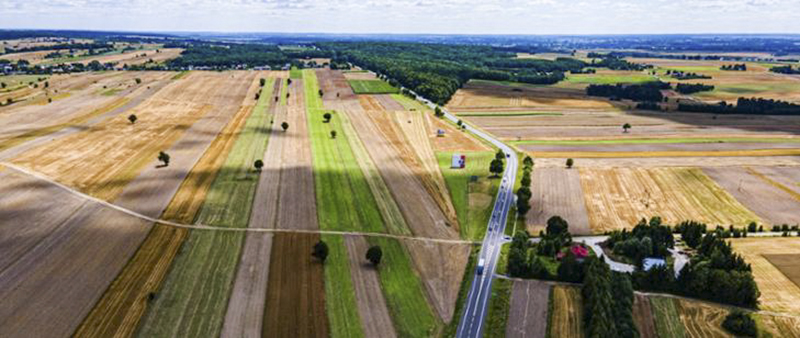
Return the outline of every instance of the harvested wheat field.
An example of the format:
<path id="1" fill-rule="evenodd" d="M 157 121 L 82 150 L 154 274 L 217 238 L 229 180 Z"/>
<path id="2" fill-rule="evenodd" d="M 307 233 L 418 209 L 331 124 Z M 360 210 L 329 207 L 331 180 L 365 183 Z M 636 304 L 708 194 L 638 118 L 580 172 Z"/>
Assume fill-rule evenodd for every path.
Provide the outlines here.
<path id="1" fill-rule="evenodd" d="M 87 87 L 78 90 L 72 86 L 76 83 L 72 80 L 49 80 L 51 87 L 63 86 L 59 95 L 67 95 L 60 99 L 56 99 L 51 103 L 37 104 L 33 103 L 39 98 L 12 105 L 0 110 L 0 150 L 7 149 L 42 136 L 48 135 L 71 126 L 79 127 L 87 124 L 91 121 L 105 118 L 120 113 L 121 109 L 133 101 L 137 101 L 152 95 L 154 91 L 146 87 L 159 87 L 166 83 L 167 73 L 150 72 L 149 74 L 131 72 L 123 76 L 103 77 L 105 78 L 86 76 L 85 81 L 98 81 L 98 84 L 91 84 Z M 118 91 L 111 95 L 103 94 L 102 86 L 121 87 Z M 47 92 L 38 91 L 29 95 L 44 98 Z M 139 85 L 133 85 L 135 76 L 142 78 L 143 84 Z"/>
<path id="2" fill-rule="evenodd" d="M 424 116 L 427 123 L 429 138 L 435 152 L 449 152 L 462 151 L 467 152 L 490 151 L 489 147 L 480 141 L 466 133 L 457 129 L 443 120 L 426 113 Z M 438 135 L 438 130 L 444 130 L 445 134 L 442 136 Z"/>
<path id="3" fill-rule="evenodd" d="M 188 230 L 158 224 L 150 233 L 137 252 L 84 321 L 75 335 L 101 337 L 114 335 L 127 336 L 133 334 L 148 304 L 148 294 L 157 292 L 178 250 L 188 234 Z M 244 124 L 248 115 L 243 111 L 236 115 L 212 143 L 185 179 L 162 215 L 161 219 L 184 223 L 192 223 L 203 203 L 210 187 L 234 143 L 237 134 Z"/>
<path id="4" fill-rule="evenodd" d="M 575 160 L 575 167 L 586 168 L 627 168 L 631 167 L 648 168 L 681 167 L 730 167 L 753 166 L 760 166 L 768 162 L 772 166 L 778 166 L 795 167 L 800 166 L 800 156 L 779 156 L 747 157 L 736 156 L 732 157 L 665 157 L 635 158 L 586 158 Z M 536 168 L 549 167 L 564 167 L 566 158 L 536 158 Z"/>
<path id="5" fill-rule="evenodd" d="M 721 327 L 722 322 L 729 312 L 728 310 L 717 306 L 712 306 L 703 302 L 680 299 L 676 300 L 678 312 L 681 320 L 685 328 L 686 335 L 690 337 L 734 337 Z"/>
<path id="6" fill-rule="evenodd" d="M 776 316 L 767 315 L 763 314 L 759 314 L 757 320 L 760 328 L 776 337 L 800 337 L 800 318 L 796 317 Z"/>
<path id="7" fill-rule="evenodd" d="M 633 315 L 634 322 L 641 338 L 654 338 L 658 337 L 655 325 L 655 320 L 650 301 L 647 296 L 640 294 L 634 294 Z"/>
<path id="8" fill-rule="evenodd" d="M 673 298 L 663 297 L 648 297 L 655 324 L 656 333 L 658 337 L 673 338 L 682 338 L 686 337 L 686 332 L 678 311 L 678 300 Z"/>
<path id="9" fill-rule="evenodd" d="M 775 187 L 787 193 L 797 200 L 800 200 L 800 171 L 800 167 L 792 166 L 758 166 L 752 168 L 752 172 Z"/>
<path id="10" fill-rule="evenodd" d="M 267 297 L 262 336 L 267 337 L 328 337 L 328 322 L 325 310 L 325 291 L 323 279 L 323 265 L 312 258 L 309 253 L 316 242 L 320 240 L 319 235 L 278 233 L 273 239 Z"/>
<path id="11" fill-rule="evenodd" d="M 371 72 L 367 71 L 343 71 L 341 73 L 346 80 L 377 80 L 377 78 L 375 74 Z"/>
<path id="12" fill-rule="evenodd" d="M 542 110 L 559 111 L 567 109 L 612 110 L 618 110 L 609 100 L 585 97 L 585 90 L 548 87 L 523 86 L 511 86 L 489 81 L 472 80 L 468 82 L 463 88 L 459 89 L 446 106 L 450 110 L 457 112 L 478 111 L 513 108 L 524 108 L 532 110 Z"/>
<path id="13" fill-rule="evenodd" d="M 798 277 L 797 261 L 800 257 L 800 242 L 795 238 L 743 238 L 731 240 L 734 250 L 741 255 L 751 265 L 753 275 L 761 293 L 760 302 L 760 308 L 764 310 L 800 315 L 800 281 Z"/>
<path id="14" fill-rule="evenodd" d="M 547 306 L 550 295 L 551 285 L 541 281 L 532 280 L 530 281 L 514 281 L 511 297 L 510 312 L 508 319 L 508 325 L 506 329 L 506 337 L 521 337 L 542 338 L 546 337 L 547 329 L 548 310 Z"/>
<path id="15" fill-rule="evenodd" d="M 395 337 L 396 335 L 387 304 L 382 292 L 378 270 L 366 261 L 363 256 L 369 247 L 365 237 L 347 236 L 345 240 L 348 255 L 350 270 L 363 332 L 366 337 Z"/>
<path id="16" fill-rule="evenodd" d="M 40 172 L 87 193 L 110 201 L 121 193 L 126 183 L 156 157 L 159 151 L 166 150 L 174 143 L 196 122 L 211 112 L 223 111 L 229 115 L 241 104 L 253 74 L 239 73 L 195 73 L 169 85 L 149 99 L 128 112 L 137 115 L 138 121 L 132 125 L 125 116 L 118 116 L 98 124 L 94 128 L 68 136 L 29 151 L 17 158 L 13 162 Z M 216 119 L 213 114 L 210 119 Z"/>
<path id="17" fill-rule="evenodd" d="M 324 103 L 326 104 L 326 108 L 330 108 L 327 103 L 338 100 L 350 100 L 356 98 L 355 94 L 349 84 L 346 77 L 342 75 L 341 71 L 332 70 L 325 68 L 327 69 L 319 69 L 315 71 L 318 79 L 320 88 L 324 94 L 322 98 Z"/>
<path id="18" fill-rule="evenodd" d="M 596 233 L 625 228 L 632 228 L 640 219 L 660 216 L 668 225 L 687 220 L 701 221 L 710 225 L 729 225 L 744 226 L 753 221 L 760 222 L 759 218 L 743 206 L 707 176 L 699 168 L 655 168 L 651 169 L 631 168 L 602 169 L 597 168 L 581 168 L 580 172 L 581 184 L 588 213 L 591 230 Z"/>
<path id="19" fill-rule="evenodd" d="M 158 54 L 155 50 L 139 50 L 123 53 L 91 57 L 79 60 L 80 63 L 87 64 L 94 61 L 98 61 L 102 64 L 110 63 L 114 63 L 116 69 L 122 69 L 124 65 L 138 65 L 146 63 L 151 60 L 155 63 L 161 63 L 168 60 L 176 58 L 180 55 L 183 49 L 177 48 L 167 48 L 159 50 Z"/>
<path id="20" fill-rule="evenodd" d="M 800 198 L 796 198 L 780 187 L 788 188 L 760 173 L 760 171 L 767 171 L 774 172 L 768 167 L 762 167 L 757 170 L 749 167 L 730 167 L 718 168 L 703 168 L 704 173 L 721 186 L 741 203 L 763 219 L 768 224 L 795 224 L 800 223 Z M 770 183 L 776 183 L 777 187 Z"/>
<path id="21" fill-rule="evenodd" d="M 529 230 L 532 234 L 536 234 L 544 228 L 548 219 L 553 216 L 560 216 L 568 222 L 571 233 L 586 235 L 591 233 L 587 211 L 578 170 L 562 168 L 537 168 L 532 171 L 532 186 L 531 208 L 526 215 L 526 222 Z"/>
<path id="22" fill-rule="evenodd" d="M 583 308 L 580 288 L 568 286 L 555 285 L 552 289 L 550 297 L 552 298 L 552 304 L 550 320 L 547 331 L 549 337 L 556 337 L 577 338 L 584 337 L 583 323 L 582 319 Z"/>

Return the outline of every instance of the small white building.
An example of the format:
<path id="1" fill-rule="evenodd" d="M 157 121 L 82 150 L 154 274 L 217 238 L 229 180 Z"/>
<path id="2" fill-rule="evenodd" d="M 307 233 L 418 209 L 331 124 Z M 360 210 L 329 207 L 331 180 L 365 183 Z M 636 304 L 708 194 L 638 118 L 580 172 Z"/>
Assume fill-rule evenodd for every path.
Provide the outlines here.
<path id="1" fill-rule="evenodd" d="M 666 266 L 667 264 L 665 260 L 660 258 L 644 258 L 643 261 L 643 269 L 644 271 L 648 271 L 654 267 L 662 266 Z"/>
<path id="2" fill-rule="evenodd" d="M 461 154 L 456 153 L 452 155 L 451 166 L 451 168 L 456 169 L 461 169 L 465 168 L 466 158 L 466 156 Z"/>

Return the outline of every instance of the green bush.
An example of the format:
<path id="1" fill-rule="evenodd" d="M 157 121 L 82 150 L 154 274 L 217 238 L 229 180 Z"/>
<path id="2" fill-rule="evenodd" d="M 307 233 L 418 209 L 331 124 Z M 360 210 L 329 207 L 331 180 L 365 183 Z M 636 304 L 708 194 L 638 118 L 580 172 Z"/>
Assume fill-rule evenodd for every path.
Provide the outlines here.
<path id="1" fill-rule="evenodd" d="M 738 336 L 753 337 L 757 337 L 757 329 L 756 322 L 748 314 L 739 310 L 735 310 L 728 314 L 722 324 L 722 327 L 731 333 Z"/>

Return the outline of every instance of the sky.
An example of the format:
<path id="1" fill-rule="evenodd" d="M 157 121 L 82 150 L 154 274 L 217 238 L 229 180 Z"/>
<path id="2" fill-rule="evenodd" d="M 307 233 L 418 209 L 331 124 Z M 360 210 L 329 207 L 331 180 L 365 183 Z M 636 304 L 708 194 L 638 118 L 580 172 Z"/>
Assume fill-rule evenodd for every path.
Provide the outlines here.
<path id="1" fill-rule="evenodd" d="M 450 34 L 627 34 L 716 33 L 800 33 L 800 0 L 527 0 L 422 0 L 400 1 L 378 0 L 144 0 L 0 0 L 0 29 L 66 29 L 168 32 L 264 32 L 311 33 L 427 33 Z"/>

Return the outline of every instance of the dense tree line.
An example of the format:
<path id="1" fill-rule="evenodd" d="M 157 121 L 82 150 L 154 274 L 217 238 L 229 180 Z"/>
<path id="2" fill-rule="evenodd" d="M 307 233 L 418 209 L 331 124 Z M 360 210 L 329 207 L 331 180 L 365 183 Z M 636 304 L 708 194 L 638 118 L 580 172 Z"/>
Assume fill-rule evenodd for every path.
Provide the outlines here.
<path id="1" fill-rule="evenodd" d="M 679 80 L 702 79 L 711 79 L 712 77 L 707 75 L 699 74 L 692 72 L 686 72 L 674 70 L 667 70 L 665 75 L 669 75 L 674 78 Z"/>
<path id="2" fill-rule="evenodd" d="M 675 90 L 682 94 L 690 94 L 705 91 L 709 91 L 714 90 L 715 87 L 712 85 L 708 85 L 697 83 L 699 84 L 690 84 L 678 83 Z"/>
<path id="3" fill-rule="evenodd" d="M 770 68 L 771 73 L 772 72 L 784 74 L 788 74 L 793 75 L 800 74 L 800 68 L 794 68 L 789 65 L 785 65 L 787 66 L 779 66 Z"/>
<path id="4" fill-rule="evenodd" d="M 91 43 L 68 43 L 52 45 L 45 45 L 35 46 L 20 48 L 15 49 L 10 47 L 6 49 L 6 53 L 14 53 L 29 52 L 47 50 L 81 50 L 85 49 L 89 50 L 98 49 L 113 49 L 113 44 L 105 42 L 95 42 Z"/>
<path id="5" fill-rule="evenodd" d="M 663 95 L 660 90 L 667 89 L 671 89 L 670 83 L 657 81 L 640 84 L 618 84 L 614 85 L 606 84 L 595 84 L 589 85 L 586 89 L 587 95 L 594 96 L 607 97 L 613 99 L 628 99 L 636 101 L 640 101 L 659 102 L 663 100 Z"/>
<path id="6" fill-rule="evenodd" d="M 741 64 L 724 65 L 720 67 L 720 70 L 731 71 L 746 71 L 747 69 L 747 65 L 743 63 Z"/>
<path id="7" fill-rule="evenodd" d="M 641 70 L 653 68 L 653 65 L 648 65 L 636 63 L 632 63 L 612 53 L 602 54 L 604 53 L 589 52 L 586 57 L 593 59 L 590 66 L 607 68 L 613 70 L 626 70 L 641 71 Z M 600 59 L 600 61 L 596 61 L 595 59 Z"/>
<path id="8" fill-rule="evenodd" d="M 561 259 L 556 276 L 551 275 L 542 261 L 543 257 L 555 258 L 558 252 L 572 244 L 572 237 L 568 230 L 568 223 L 559 216 L 554 216 L 548 219 L 546 229 L 540 233 L 540 242 L 534 245 L 530 240 L 530 235 L 525 231 L 520 231 L 514 235 L 510 248 L 508 262 L 508 271 L 511 276 L 515 277 L 545 279 L 556 279 L 561 281 L 578 283 L 583 281 L 584 271 L 584 265 L 568 250 L 565 256 Z"/>
<path id="9" fill-rule="evenodd" d="M 585 62 L 569 58 L 561 58 L 554 60 L 517 59 L 515 53 L 505 49 L 486 46 L 466 45 L 430 44 L 398 42 L 332 42 L 318 44 L 320 49 L 329 51 L 332 58 L 340 61 L 354 64 L 386 76 L 390 81 L 394 81 L 439 104 L 445 104 L 455 92 L 459 88 L 470 79 L 523 82 L 537 84 L 552 84 L 564 79 L 563 72 L 581 69 L 586 66 Z"/>
<path id="10" fill-rule="evenodd" d="M 652 217 L 648 223 L 644 218 L 630 231 L 626 229 L 614 231 L 609 233 L 609 237 L 603 244 L 613 251 L 615 255 L 619 255 L 630 258 L 635 262 L 637 266 L 641 266 L 642 260 L 647 257 L 658 257 L 665 258 L 670 254 L 668 249 L 674 248 L 674 238 L 671 227 L 663 225 L 660 217 Z"/>
<path id="11" fill-rule="evenodd" d="M 234 67 L 238 65 L 259 66 L 268 65 L 274 67 L 281 67 L 287 63 L 300 64 L 280 50 L 277 46 L 271 45 L 259 45 L 251 44 L 247 45 L 235 44 L 220 45 L 206 44 L 191 44 L 183 48 L 187 48 L 181 53 L 181 57 L 168 61 L 167 65 L 172 68 L 180 68 L 192 66 L 197 67 L 210 67 L 222 69 Z"/>
<path id="12" fill-rule="evenodd" d="M 793 103 L 778 100 L 759 98 L 739 98 L 735 106 L 724 101 L 714 104 L 693 104 L 683 103 L 678 105 L 678 110 L 688 112 L 710 113 L 719 114 L 741 114 L 764 115 L 800 115 L 800 105 Z"/>
<path id="13" fill-rule="evenodd" d="M 586 262 L 585 275 L 582 288 L 583 304 L 583 323 L 587 337 L 613 337 L 636 338 L 639 334 L 633 320 L 633 308 L 634 296 L 632 283 L 628 274 L 612 272 L 603 259 L 595 257 L 589 257 Z"/>

